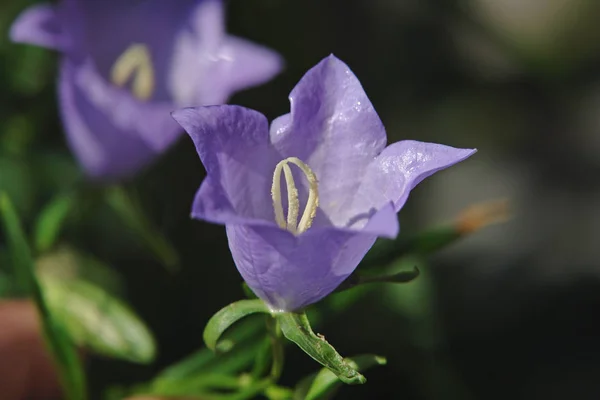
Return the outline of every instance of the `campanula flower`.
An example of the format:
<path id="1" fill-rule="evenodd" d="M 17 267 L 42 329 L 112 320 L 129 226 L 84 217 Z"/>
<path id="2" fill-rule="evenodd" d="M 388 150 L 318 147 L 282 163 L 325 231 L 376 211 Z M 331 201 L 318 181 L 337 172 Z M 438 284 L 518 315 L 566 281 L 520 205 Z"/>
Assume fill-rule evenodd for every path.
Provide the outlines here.
<path id="1" fill-rule="evenodd" d="M 36 5 L 24 11 L 13 24 L 10 34 L 13 41 L 35 44 L 62 52 L 58 87 L 61 113 L 70 146 L 89 176 L 106 179 L 118 179 L 132 175 L 155 158 L 179 137 L 182 131 L 169 115 L 172 110 L 182 107 L 201 104 L 223 104 L 233 92 L 268 81 L 281 70 L 282 59 L 272 51 L 239 38 L 227 35 L 224 29 L 224 7 L 221 0 L 61 0 L 58 5 Z"/>
<path id="2" fill-rule="evenodd" d="M 317 301 L 330 293 L 351 274 L 378 237 L 394 238 L 400 231 L 396 213 L 403 207 L 411 190 L 425 178 L 471 156 L 476 150 L 454 148 L 443 145 L 406 140 L 386 146 L 386 133 L 381 121 L 356 77 L 344 63 L 332 55 L 307 72 L 290 94 L 291 112 L 274 120 L 269 128 L 266 117 L 256 111 L 236 106 L 220 106 L 188 108 L 174 112 L 173 116 L 190 135 L 208 174 L 196 195 L 191 212 L 194 218 L 225 225 L 231 251 L 237 268 L 251 289 L 275 311 L 294 311 Z"/>

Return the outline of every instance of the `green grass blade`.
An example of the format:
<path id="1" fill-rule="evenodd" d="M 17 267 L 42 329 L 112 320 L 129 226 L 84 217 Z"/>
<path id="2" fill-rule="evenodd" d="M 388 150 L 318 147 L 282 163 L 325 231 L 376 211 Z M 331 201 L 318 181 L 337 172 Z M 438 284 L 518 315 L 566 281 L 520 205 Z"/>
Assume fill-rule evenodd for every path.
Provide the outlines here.
<path id="1" fill-rule="evenodd" d="M 18 282 L 27 294 L 31 296 L 40 314 L 43 333 L 50 351 L 57 365 L 62 382 L 65 396 L 67 400 L 83 400 L 87 398 L 85 378 L 83 369 L 73 342 L 62 326 L 52 315 L 45 300 L 39 283 L 36 277 L 33 258 L 18 216 L 10 200 L 3 192 L 0 196 L 0 212 L 7 239 L 12 262 Z"/>

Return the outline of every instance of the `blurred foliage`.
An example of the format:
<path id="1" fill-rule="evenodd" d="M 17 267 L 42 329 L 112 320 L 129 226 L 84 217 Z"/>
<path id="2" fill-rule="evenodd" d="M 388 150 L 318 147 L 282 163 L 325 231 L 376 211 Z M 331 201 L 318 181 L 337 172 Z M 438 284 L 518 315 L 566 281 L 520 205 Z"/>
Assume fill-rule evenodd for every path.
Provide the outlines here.
<path id="1" fill-rule="evenodd" d="M 516 204 L 515 217 L 510 223 L 431 254 L 406 254 L 402 260 L 374 251 L 370 257 L 384 256 L 373 265 L 400 272 L 419 267 L 420 277 L 403 285 L 371 284 L 336 294 L 307 314 L 342 354 L 374 353 L 387 355 L 387 366 L 373 370 L 365 387 L 339 387 L 339 398 L 395 398 L 400 387 L 404 399 L 599 398 L 596 318 L 600 300 L 598 287 L 600 170 L 600 26 L 596 22 L 600 9 L 595 0 L 369 0 L 228 2 L 230 31 L 280 51 L 287 61 L 287 71 L 271 83 L 236 95 L 230 102 L 261 110 L 271 118 L 288 112 L 287 94 L 304 72 L 330 52 L 347 62 L 360 79 L 385 124 L 391 141 L 407 138 L 480 149 L 470 162 L 423 182 L 400 213 L 403 243 L 422 238 L 421 232 L 448 233 L 446 221 L 473 202 L 511 195 Z M 189 219 L 190 202 L 204 174 L 191 143 L 184 137 L 169 153 L 117 192 L 84 180 L 67 147 L 58 116 L 55 88 L 57 54 L 36 47 L 9 43 L 7 33 L 14 16 L 33 1 L 9 0 L 0 3 L 0 189 L 12 200 L 30 239 L 39 271 L 54 257 L 60 257 L 58 276 L 81 279 L 103 288 L 108 295 L 127 299 L 156 336 L 159 350 L 155 364 L 138 365 L 92 355 L 88 366 L 92 398 L 98 398 L 110 386 L 115 399 L 137 387 L 165 394 L 228 385 L 240 390 L 257 390 L 270 398 L 284 398 L 301 378 L 314 374 L 316 364 L 293 346 L 286 347 L 286 366 L 279 386 L 247 387 L 252 367 L 264 374 L 264 362 L 255 356 L 265 347 L 263 319 L 253 326 L 242 325 L 238 348 L 220 359 L 201 347 L 203 327 L 214 311 L 244 296 L 222 228 Z M 16 292 L 4 233 L 0 245 L 0 298 Z M 195 377 L 209 371 L 220 376 L 200 383 Z M 166 272 L 160 264 L 179 264 L 177 273 Z M 139 238 L 148 226 L 153 234 Z M 178 254 L 179 263 L 171 262 L 172 253 Z M 387 248 L 383 241 L 374 250 Z"/>

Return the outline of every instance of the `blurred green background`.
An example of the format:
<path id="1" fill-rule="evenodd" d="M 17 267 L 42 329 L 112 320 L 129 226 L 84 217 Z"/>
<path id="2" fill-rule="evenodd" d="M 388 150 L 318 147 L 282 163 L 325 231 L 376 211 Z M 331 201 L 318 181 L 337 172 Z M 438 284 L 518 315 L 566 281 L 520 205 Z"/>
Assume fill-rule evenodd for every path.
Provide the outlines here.
<path id="1" fill-rule="evenodd" d="M 473 158 L 422 183 L 400 214 L 404 235 L 449 222 L 456 214 L 473 203 L 498 198 L 510 198 L 514 217 L 506 224 L 491 227 L 432 257 L 418 281 L 407 285 L 377 287 L 363 300 L 346 311 L 329 316 L 319 328 L 344 356 L 367 352 L 387 355 L 389 365 L 367 372 L 368 385 L 342 388 L 339 399 L 533 399 L 600 399 L 600 345 L 598 339 L 600 224 L 600 4 L 597 0 L 335 0 L 329 1 L 235 0 L 229 1 L 228 31 L 278 50 L 288 62 L 285 72 L 266 85 L 234 95 L 230 102 L 262 111 L 271 119 L 289 111 L 288 93 L 307 69 L 332 52 L 353 68 L 387 128 L 389 140 L 412 139 L 480 149 Z M 202 345 L 202 330 L 208 318 L 221 307 L 243 297 L 240 278 L 231 260 L 223 228 L 189 219 L 190 203 L 205 173 L 190 140 L 184 136 L 162 159 L 127 184 L 137 195 L 144 211 L 182 257 L 180 273 L 167 273 L 116 216 L 101 207 L 67 226 L 60 240 L 101 260 L 123 275 L 125 296 L 157 335 L 160 353 L 156 363 L 145 367 L 94 357 L 88 363 L 93 389 L 141 381 Z M 43 206 L 57 193 L 70 189 L 82 179 L 64 140 L 55 100 L 56 54 L 39 48 L 9 43 L 7 35 L 11 20 L 32 1 L 4 0 L 0 7 L 0 188 L 9 192 L 28 227 L 32 225 Z M 291 385 L 318 366 L 303 353 L 290 346 L 282 382 Z"/>

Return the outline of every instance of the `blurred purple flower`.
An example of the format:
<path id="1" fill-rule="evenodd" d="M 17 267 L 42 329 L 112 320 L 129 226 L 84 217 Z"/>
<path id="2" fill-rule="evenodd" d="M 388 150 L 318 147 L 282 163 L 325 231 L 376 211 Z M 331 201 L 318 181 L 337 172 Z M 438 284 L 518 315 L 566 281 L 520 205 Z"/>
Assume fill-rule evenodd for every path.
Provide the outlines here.
<path id="1" fill-rule="evenodd" d="M 69 143 L 89 176 L 105 179 L 119 179 L 132 175 L 155 158 L 179 137 L 182 129 L 170 118 L 170 112 L 177 108 L 194 105 L 223 104 L 233 92 L 263 83 L 278 73 L 282 66 L 282 59 L 273 51 L 227 34 L 224 30 L 224 13 L 222 0 L 63 0 L 57 5 L 37 5 L 28 9 L 14 21 L 10 34 L 13 41 L 34 44 L 58 50 L 63 53 L 59 82 L 60 107 Z"/>
<path id="2" fill-rule="evenodd" d="M 188 108 L 174 112 L 173 116 L 191 136 L 208 175 L 195 196 L 192 217 L 225 225 L 232 254 L 239 271 L 252 290 L 275 310 L 296 310 L 319 300 L 330 293 L 351 274 L 378 237 L 394 238 L 400 231 L 396 214 L 403 206 L 411 190 L 425 178 L 472 155 L 476 150 L 454 148 L 442 145 L 412 141 L 401 141 L 386 147 L 386 135 L 383 125 L 356 77 L 343 62 L 331 55 L 309 70 L 290 94 L 291 112 L 274 120 L 270 128 L 265 116 L 255 111 L 235 106 L 220 106 Z"/>

